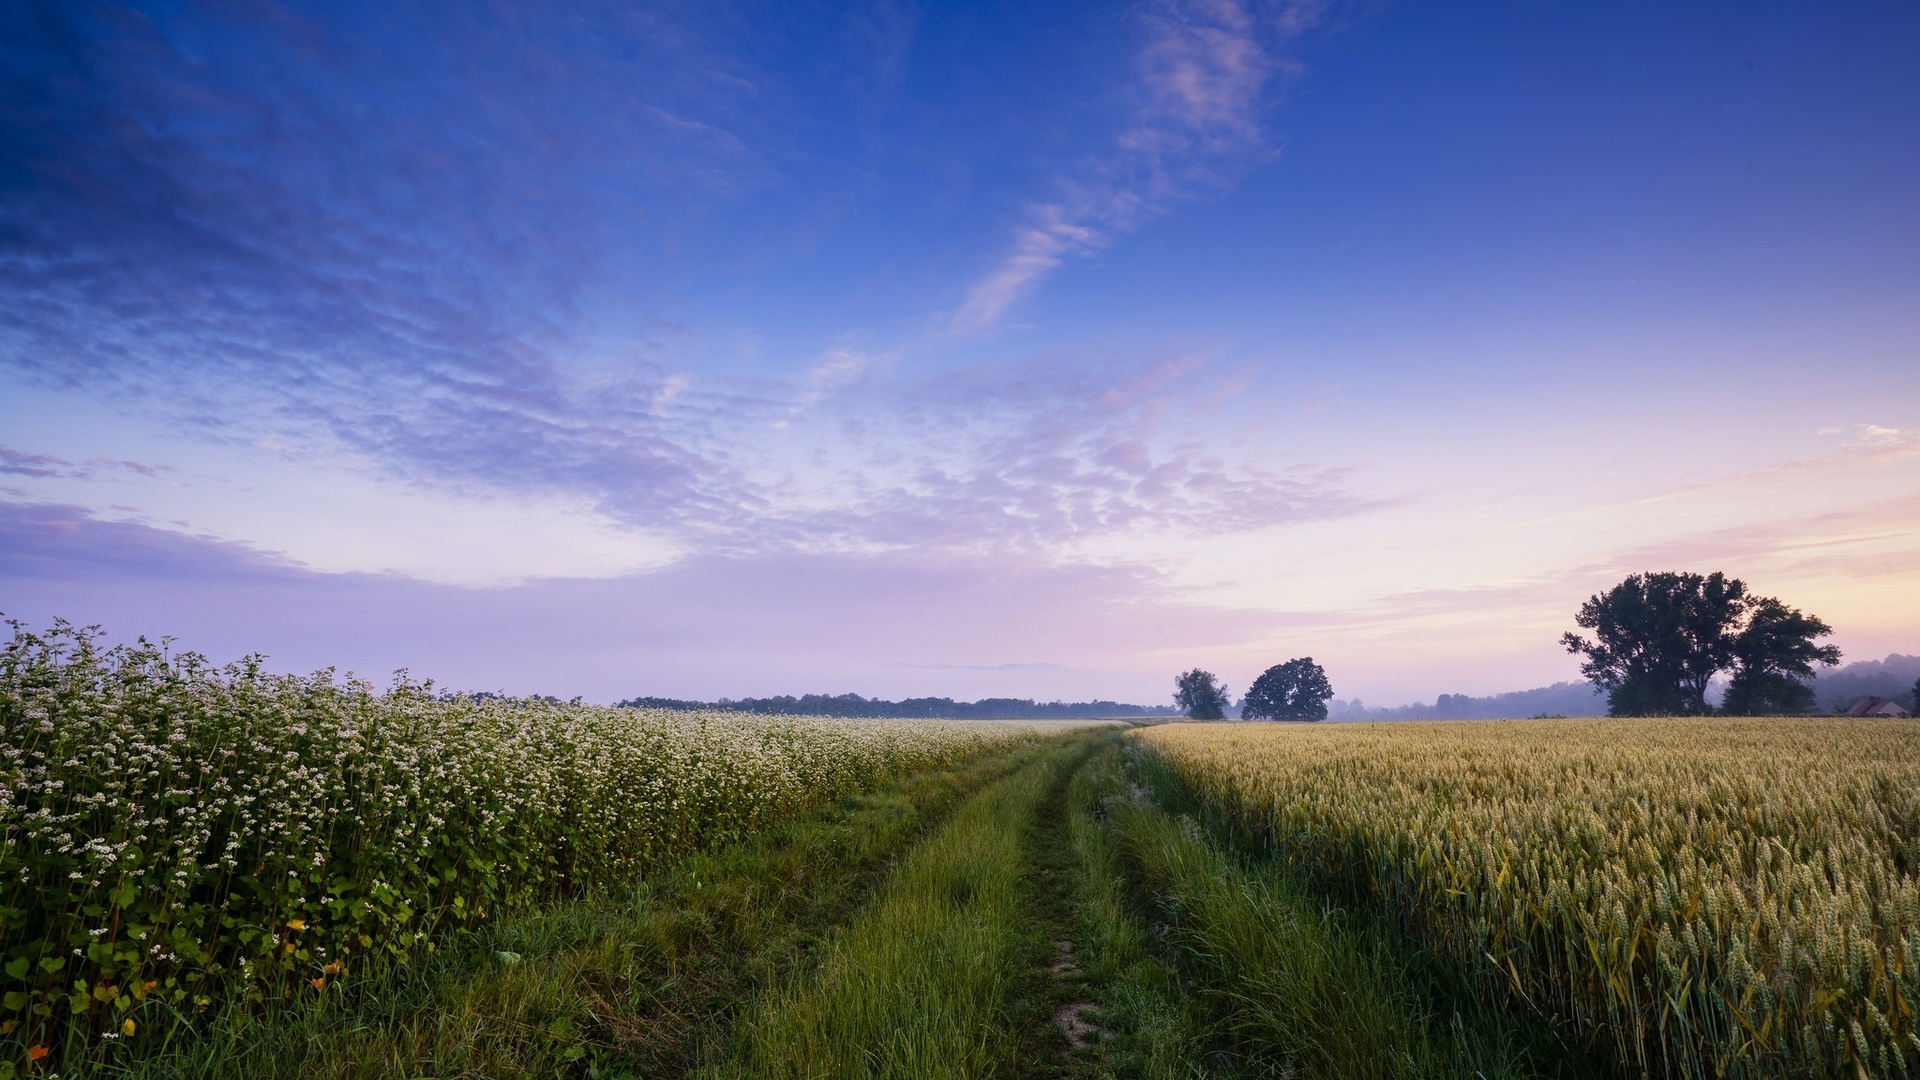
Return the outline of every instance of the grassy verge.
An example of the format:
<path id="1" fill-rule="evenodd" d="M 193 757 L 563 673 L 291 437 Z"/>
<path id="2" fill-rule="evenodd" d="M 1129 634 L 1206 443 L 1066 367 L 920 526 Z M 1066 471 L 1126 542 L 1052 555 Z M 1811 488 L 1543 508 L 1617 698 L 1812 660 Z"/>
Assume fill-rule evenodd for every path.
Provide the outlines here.
<path id="1" fill-rule="evenodd" d="M 1252 848 L 1188 797 L 1150 755 L 1138 755 L 1124 773 L 1112 751 L 1089 769 L 1078 805 L 1085 881 L 1080 919 L 1107 1037 L 1090 1051 L 1093 1075 L 1120 1077 L 1269 1076 L 1383 1078 L 1523 1078 L 1591 1075 L 1591 1067 L 1571 1058 L 1540 1023 L 1485 1004 L 1442 963 L 1402 941 L 1382 919 L 1328 905 L 1277 861 Z"/>
<path id="2" fill-rule="evenodd" d="M 930 838 L 903 860 L 875 902 L 822 950 L 816 967 L 763 997 L 737 1027 L 732 1053 L 700 1074 L 709 1078 L 802 1078 L 939 1080 L 1053 1072 L 1064 1063 L 1065 1037 L 1050 1025 L 1051 975 L 1040 962 L 1051 957 L 1053 936 L 1047 868 L 1033 866 L 1042 808 L 1059 808 L 1066 778 L 1091 747 L 1091 738 L 1081 736 L 970 799 Z"/>
<path id="3" fill-rule="evenodd" d="M 850 917 L 896 855 L 970 793 L 1047 756 L 1029 748 L 919 775 L 775 827 L 754 840 L 690 859 L 621 900 L 577 903 L 531 917 L 503 920 L 414 965 L 359 985 L 325 1003 L 222 1018 L 208 1035 L 133 1064 L 128 1075 L 207 1077 L 540 1076 L 653 1077 L 681 1075 L 725 1031 L 738 1006 L 782 970 L 806 958 L 824 932 Z"/>

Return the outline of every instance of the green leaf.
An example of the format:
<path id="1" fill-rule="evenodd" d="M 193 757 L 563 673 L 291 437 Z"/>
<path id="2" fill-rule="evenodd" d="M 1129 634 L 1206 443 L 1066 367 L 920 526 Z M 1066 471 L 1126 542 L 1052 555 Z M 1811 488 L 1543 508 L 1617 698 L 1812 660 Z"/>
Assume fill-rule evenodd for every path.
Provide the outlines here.
<path id="1" fill-rule="evenodd" d="M 14 979 L 26 979 L 32 964 L 28 957 L 19 957 L 9 962 L 5 968 L 7 976 Z"/>

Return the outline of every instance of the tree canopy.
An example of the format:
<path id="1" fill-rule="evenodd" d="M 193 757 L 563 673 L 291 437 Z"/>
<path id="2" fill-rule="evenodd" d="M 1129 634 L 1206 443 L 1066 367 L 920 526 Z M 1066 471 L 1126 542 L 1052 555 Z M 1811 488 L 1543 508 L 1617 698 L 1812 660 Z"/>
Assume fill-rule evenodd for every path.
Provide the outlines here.
<path id="1" fill-rule="evenodd" d="M 1225 709 L 1230 702 L 1230 692 L 1224 684 L 1217 683 L 1217 678 L 1213 673 L 1195 668 L 1176 677 L 1175 704 L 1190 718 L 1200 720 L 1218 720 L 1224 717 Z"/>
<path id="2" fill-rule="evenodd" d="M 1832 632 L 1825 623 L 1771 598 L 1752 595 L 1744 582 L 1718 572 L 1708 575 L 1664 572 L 1632 575 L 1609 591 L 1593 596 L 1576 612 L 1576 624 L 1594 634 L 1591 639 L 1569 631 L 1560 640 L 1570 652 L 1583 656 L 1582 673 L 1607 692 L 1610 715 L 1700 715 L 1712 712 L 1705 695 L 1714 675 L 1731 669 L 1734 679 L 1724 704 L 1727 711 L 1751 714 L 1803 711 L 1813 705 L 1813 691 L 1798 679 L 1812 674 L 1812 663 L 1837 663 L 1838 648 L 1814 644 L 1814 639 Z"/>
<path id="3" fill-rule="evenodd" d="M 1333 697 L 1334 692 L 1323 668 L 1310 657 L 1303 657 L 1270 667 L 1253 682 L 1242 705 L 1242 716 L 1246 718 L 1317 721 L 1324 720 L 1328 716 L 1327 701 Z"/>
<path id="4" fill-rule="evenodd" d="M 1754 598 L 1748 605 L 1746 624 L 1733 640 L 1735 670 L 1722 703 L 1723 712 L 1738 715 L 1777 715 L 1811 711 L 1815 705 L 1814 689 L 1799 679 L 1813 676 L 1813 663 L 1834 664 L 1840 660 L 1840 650 L 1834 645 L 1815 645 L 1814 639 L 1831 633 L 1830 627 L 1817 617 L 1806 615 L 1774 598 Z"/>

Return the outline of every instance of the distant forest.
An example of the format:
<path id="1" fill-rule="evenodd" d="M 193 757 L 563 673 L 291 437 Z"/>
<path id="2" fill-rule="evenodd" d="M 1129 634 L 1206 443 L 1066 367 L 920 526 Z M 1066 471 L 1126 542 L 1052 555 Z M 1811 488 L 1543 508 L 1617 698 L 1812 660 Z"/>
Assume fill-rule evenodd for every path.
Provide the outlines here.
<path id="1" fill-rule="evenodd" d="M 1920 655 L 1891 654 L 1883 660 L 1859 661 L 1820 673 L 1811 681 L 1819 707 L 1823 711 L 1842 711 L 1859 697 L 1874 696 L 1893 700 L 1911 711 L 1915 708 L 1914 692 L 1916 680 L 1920 680 Z"/>
<path id="2" fill-rule="evenodd" d="M 1350 720 L 1524 718 L 1543 715 L 1585 716 L 1604 716 L 1607 711 L 1606 695 L 1585 681 L 1556 683 L 1551 686 L 1479 697 L 1462 694 L 1441 694 L 1434 703 L 1417 702 L 1397 707 L 1369 707 L 1359 700 L 1329 702 L 1329 720 Z"/>
<path id="3" fill-rule="evenodd" d="M 943 697 L 912 698 L 896 702 L 849 693 L 838 695 L 809 694 L 796 697 L 787 695 L 764 698 L 723 699 L 707 702 L 655 697 L 638 697 L 616 703 L 620 706 L 690 710 L 715 710 L 764 714 L 886 718 L 1003 719 L 1067 719 L 1177 716 L 1174 706 L 1142 706 L 1109 701 L 1071 702 L 1037 702 L 1031 699 L 988 698 L 966 703 Z"/>

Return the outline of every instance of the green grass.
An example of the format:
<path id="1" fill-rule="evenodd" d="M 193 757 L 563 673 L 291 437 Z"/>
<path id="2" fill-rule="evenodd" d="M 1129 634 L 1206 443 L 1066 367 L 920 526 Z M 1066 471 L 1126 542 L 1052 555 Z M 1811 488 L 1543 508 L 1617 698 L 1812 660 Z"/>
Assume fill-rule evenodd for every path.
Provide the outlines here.
<path id="1" fill-rule="evenodd" d="M 1073 907 L 1074 935 L 1085 980 L 1098 1005 L 1091 1018 L 1099 1027 L 1082 1056 L 1081 1074 L 1093 1077 L 1123 1077 L 1144 1080 L 1187 1080 L 1211 1076 L 1210 1032 L 1201 1006 L 1189 996 L 1177 967 L 1155 955 L 1148 922 L 1141 917 L 1117 830 L 1111 824 L 1111 811 L 1130 796 L 1117 747 L 1107 746 L 1074 775 L 1068 793 L 1066 831 L 1074 859 L 1076 886 Z"/>
<path id="2" fill-rule="evenodd" d="M 740 1004 L 771 979 L 802 961 L 826 931 L 848 918 L 899 852 L 981 786 L 1040 760 L 1040 751 L 1023 750 L 918 775 L 773 828 L 759 838 L 686 861 L 620 901 L 578 902 L 534 916 L 503 920 L 414 966 L 361 984 L 325 1005 L 294 1005 L 255 1015 L 236 1012 L 218 1019 L 207 1034 L 136 1062 L 126 1074 L 144 1077 L 526 1077 L 563 1075 L 656 1077 L 681 1075 L 725 1032 Z"/>
<path id="3" fill-rule="evenodd" d="M 1035 1005 L 1051 999 L 1035 969 L 1041 947 L 1050 943 L 1051 923 L 1037 907 L 1033 854 L 1038 811 L 1063 789 L 1066 776 L 1089 748 L 1084 736 L 980 792 L 901 864 L 873 905 L 823 948 L 816 967 L 765 996 L 738 1026 L 733 1054 L 700 1075 L 709 1078 L 835 1078 L 839 1080 L 958 1080 L 1032 1072 L 1064 1051 L 1064 1036 L 1045 1037 L 1045 1019 Z"/>
<path id="4" fill-rule="evenodd" d="M 1186 1075 L 1196 1048 L 1212 1047 L 1205 1075 L 1492 1080 L 1592 1075 L 1593 1067 L 1570 1054 L 1536 1018 L 1512 1015 L 1480 997 L 1446 965 L 1404 941 L 1387 921 L 1330 904 L 1271 855 L 1205 812 L 1148 753 L 1132 759 L 1130 797 L 1104 801 L 1141 910 L 1165 927 L 1169 958 L 1190 981 L 1190 1011 L 1182 1012 L 1164 994 L 1145 1015 L 1170 1034 L 1161 1043 L 1188 1050 L 1187 1065 L 1154 1066 L 1131 1075 Z"/>

